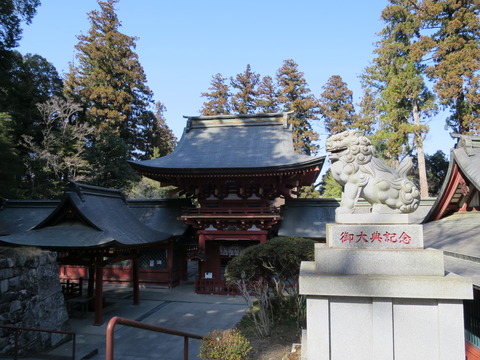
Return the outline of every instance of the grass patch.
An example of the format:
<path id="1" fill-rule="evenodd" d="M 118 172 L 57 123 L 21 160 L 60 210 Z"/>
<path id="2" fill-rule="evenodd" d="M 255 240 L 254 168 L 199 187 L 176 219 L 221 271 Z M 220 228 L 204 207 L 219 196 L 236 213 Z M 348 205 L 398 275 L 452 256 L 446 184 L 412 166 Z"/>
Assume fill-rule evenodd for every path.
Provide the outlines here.
<path id="1" fill-rule="evenodd" d="M 255 326 L 252 317 L 249 313 L 246 313 L 237 325 L 237 329 L 248 339 L 252 347 L 252 359 L 261 360 L 268 360 L 272 359 L 279 360 L 283 359 L 286 355 L 290 353 L 293 343 L 300 343 L 301 330 L 297 326 L 296 320 L 288 317 L 281 317 L 276 319 L 274 323 L 272 334 L 270 337 L 260 338 L 256 335 Z"/>

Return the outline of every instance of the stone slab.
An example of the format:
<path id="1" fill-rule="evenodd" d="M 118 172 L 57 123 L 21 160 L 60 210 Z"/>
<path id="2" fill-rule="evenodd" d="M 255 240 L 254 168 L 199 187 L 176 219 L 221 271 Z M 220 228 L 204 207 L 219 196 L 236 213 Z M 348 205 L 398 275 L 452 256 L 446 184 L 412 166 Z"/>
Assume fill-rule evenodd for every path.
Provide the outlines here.
<path id="1" fill-rule="evenodd" d="M 308 348 L 307 331 L 306 329 L 302 329 L 301 342 L 301 359 L 299 360 L 308 360 Z"/>
<path id="2" fill-rule="evenodd" d="M 391 299 L 376 299 L 372 301 L 372 317 L 371 324 L 373 336 L 372 347 L 372 359 L 394 360 L 394 353 L 393 355 L 394 343 L 393 330 L 394 328 L 393 307 Z"/>
<path id="3" fill-rule="evenodd" d="M 369 249 L 348 249 L 328 248 L 324 246 L 316 246 L 315 253 L 316 272 L 320 274 L 351 275 L 395 275 L 412 276 L 416 275 L 439 276 L 444 276 L 444 256 L 442 251 L 431 249 L 387 249 L 383 250 Z"/>
<path id="4" fill-rule="evenodd" d="M 395 303 L 393 307 L 394 330 L 395 348 L 394 346 L 395 359 L 439 359 L 439 347 L 440 347 L 438 334 L 439 330 L 438 323 L 438 310 L 435 300 L 431 302 L 424 302 L 418 305 L 408 303 L 404 304 L 400 303 Z"/>
<path id="5" fill-rule="evenodd" d="M 389 224 L 406 224 L 410 223 L 408 214 L 387 214 L 379 213 L 381 214 L 373 213 L 356 213 L 352 214 L 336 214 L 335 219 L 337 224 L 362 224 L 366 223 Z"/>
<path id="6" fill-rule="evenodd" d="M 302 262 L 300 273 L 299 286 L 300 294 L 314 296 L 323 296 L 388 298 L 459 299 L 473 299 L 473 290 L 471 281 L 452 273 L 442 276 L 400 276 L 378 275 L 326 275 L 316 273 L 316 262 Z"/>
<path id="7" fill-rule="evenodd" d="M 307 299 L 307 352 L 309 360 L 314 359 L 318 360 L 323 359 L 331 359 L 330 352 L 330 317 L 329 300 L 325 298 L 319 299 Z"/>
<path id="8" fill-rule="evenodd" d="M 438 311 L 440 355 L 439 360 L 445 360 L 454 359 L 457 355 L 462 353 L 465 349 L 465 340 L 463 331 L 454 331 L 453 329 L 464 329 L 464 321 L 463 302 L 461 302 L 457 305 L 449 302 L 444 302 L 438 301 Z"/>
<path id="9" fill-rule="evenodd" d="M 423 240 L 423 225 L 415 224 L 327 224 L 327 238 L 326 236 L 327 245 L 332 248 L 358 248 L 381 249 L 423 249 L 424 245 Z"/>
<path id="10" fill-rule="evenodd" d="M 367 360 L 373 359 L 373 346 L 365 346 L 373 343 L 373 333 L 371 330 L 371 323 L 373 316 L 371 301 L 368 297 L 354 301 L 329 301 L 330 328 L 329 332 L 330 336 L 330 353 L 331 359 L 344 359 Z"/>
<path id="11" fill-rule="evenodd" d="M 445 360 L 465 358 L 463 332 L 463 306 L 461 300 L 410 299 L 307 297 L 307 328 L 305 341 L 308 345 L 308 360 L 339 360 L 350 359 L 361 360 L 428 359 Z"/>

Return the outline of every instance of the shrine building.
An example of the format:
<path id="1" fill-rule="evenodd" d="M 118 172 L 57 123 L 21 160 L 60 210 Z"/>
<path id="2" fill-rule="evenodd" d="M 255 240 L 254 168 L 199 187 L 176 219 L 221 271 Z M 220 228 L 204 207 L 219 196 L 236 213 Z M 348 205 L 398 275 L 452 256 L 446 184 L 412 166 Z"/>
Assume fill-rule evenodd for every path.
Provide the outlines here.
<path id="1" fill-rule="evenodd" d="M 264 242 L 275 236 L 307 236 L 321 241 L 325 238 L 324 229 L 338 203 L 331 199 L 315 199 L 313 207 L 295 196 L 300 187 L 312 185 L 318 177 L 325 160 L 324 156 L 313 157 L 295 152 L 287 113 L 267 114 L 189 117 L 182 137 L 173 153 L 156 159 L 131 163 L 132 167 L 140 174 L 160 182 L 162 186 L 172 187 L 171 193 L 179 196 L 167 199 L 127 200 L 121 191 L 74 183 L 67 186 L 62 201 L 6 200 L 0 207 L 0 242 L 8 246 L 34 246 L 58 252 L 61 282 L 85 280 L 89 282 L 89 295 L 93 295 L 94 273 L 102 271 L 104 281 L 166 286 L 173 287 L 182 282 L 195 282 L 195 292 L 220 294 L 233 293 L 237 290 L 227 285 L 224 276 L 226 264 L 246 247 Z M 309 234 L 301 230 L 315 225 L 316 229 Z"/>
<path id="2" fill-rule="evenodd" d="M 443 251 L 446 270 L 472 280 L 473 286 L 474 300 L 464 300 L 464 310 L 466 353 L 466 360 L 480 360 L 480 245 L 479 238 L 480 214 L 480 136 L 474 136 L 451 134 L 455 138 L 459 138 L 455 148 L 451 150 L 449 168 L 441 190 L 435 202 L 423 222 L 425 246 Z"/>
<path id="3" fill-rule="evenodd" d="M 196 280 L 196 291 L 203 293 L 226 293 L 230 292 L 224 278 L 224 271 L 229 261 L 246 247 L 264 242 L 278 233 L 278 226 L 282 219 L 280 207 L 288 199 L 293 198 L 300 187 L 312 185 L 317 178 L 324 163 L 325 156 L 312 157 L 295 152 L 293 147 L 292 132 L 287 113 L 235 115 L 189 117 L 181 139 L 173 153 L 156 159 L 137 162 L 131 162 L 131 166 L 141 175 L 160 182 L 162 186 L 173 186 L 175 193 L 193 199 L 196 206 L 184 208 L 179 219 L 194 230 L 194 240 L 188 250 L 187 260 L 198 263 L 198 276 Z"/>
<path id="4" fill-rule="evenodd" d="M 168 278 L 172 270 L 172 252 L 168 251 L 175 242 L 174 227 L 159 229 L 148 226 L 137 217 L 128 206 L 125 198 L 121 191 L 74 183 L 70 183 L 61 202 L 7 202 L 0 213 L 0 241 L 10 246 L 32 246 L 56 252 L 60 271 L 59 275 L 67 307 L 86 306 L 94 302 L 95 314 L 95 324 L 101 324 L 103 320 L 103 281 L 119 281 L 127 279 L 132 284 L 134 305 L 140 303 L 139 288 L 140 281 L 148 280 L 151 272 L 140 271 L 139 259 L 154 251 L 171 254 L 164 258 L 168 271 L 155 272 L 156 281 L 162 281 L 166 272 Z M 87 285 L 86 296 L 82 296 L 84 280 Z M 123 267 L 121 262 L 128 262 L 128 267 Z"/>
<path id="5" fill-rule="evenodd" d="M 236 292 L 225 283 L 224 270 L 229 261 L 247 247 L 264 242 L 275 236 L 307 237 L 324 243 L 326 236 L 326 224 L 335 222 L 335 210 L 339 205 L 338 199 L 298 199 L 297 192 L 300 187 L 312 185 L 317 179 L 325 160 L 325 156 L 308 156 L 295 152 L 287 113 L 272 114 L 234 115 L 189 117 L 181 139 L 173 153 L 156 159 L 129 163 L 138 173 L 172 188 L 172 193 L 180 196 L 164 199 L 128 200 L 120 191 L 73 183 L 67 186 L 62 201 L 7 200 L 0 204 L 0 244 L 7 246 L 34 246 L 58 252 L 61 282 L 84 280 L 88 283 L 87 296 L 95 300 L 95 324 L 102 321 L 102 281 L 133 283 L 134 302 L 138 301 L 139 283 L 172 287 L 182 282 L 195 281 L 195 292 L 222 294 Z M 449 170 L 437 199 L 422 199 L 419 209 L 412 214 L 412 223 L 422 223 L 425 247 L 444 251 L 445 269 L 473 280 L 474 300 L 465 302 L 465 333 L 468 360 L 480 360 L 480 251 L 478 230 L 480 219 L 480 136 L 453 135 L 460 140 L 451 153 Z M 359 202 L 355 212 L 369 212 L 369 204 Z"/>

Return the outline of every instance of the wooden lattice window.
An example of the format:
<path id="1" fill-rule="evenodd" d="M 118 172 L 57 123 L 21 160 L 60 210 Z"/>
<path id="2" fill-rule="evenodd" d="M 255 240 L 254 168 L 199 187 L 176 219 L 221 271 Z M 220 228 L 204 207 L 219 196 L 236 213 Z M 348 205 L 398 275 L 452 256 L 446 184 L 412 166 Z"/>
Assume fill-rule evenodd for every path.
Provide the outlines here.
<path id="1" fill-rule="evenodd" d="M 138 264 L 139 262 L 139 268 L 142 269 L 156 270 L 167 269 L 167 249 L 150 249 L 142 251 L 142 255 L 139 259 Z"/>

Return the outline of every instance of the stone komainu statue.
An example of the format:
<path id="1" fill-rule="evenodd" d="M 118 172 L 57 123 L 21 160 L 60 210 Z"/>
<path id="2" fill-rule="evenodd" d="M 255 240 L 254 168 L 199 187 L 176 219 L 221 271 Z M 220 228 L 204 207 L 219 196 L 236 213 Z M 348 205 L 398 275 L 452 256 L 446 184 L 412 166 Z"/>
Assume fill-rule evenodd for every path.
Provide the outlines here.
<path id="1" fill-rule="evenodd" d="M 343 193 L 340 207 L 337 209 L 337 213 L 353 213 L 356 203 L 360 196 L 372 204 L 372 213 L 411 213 L 417 209 L 420 201 L 420 193 L 414 184 L 406 176 L 413 164 L 410 157 L 395 170 L 385 165 L 382 161 L 375 157 L 375 149 L 368 138 L 364 136 L 364 131 L 353 130 L 340 133 L 328 138 L 326 144 L 326 149 L 329 154 L 332 174 L 335 180 L 343 186 Z"/>

